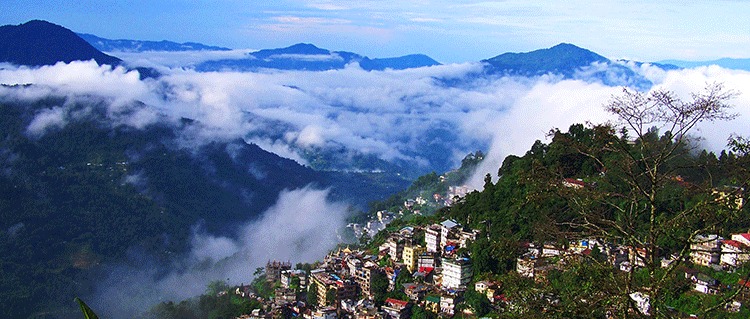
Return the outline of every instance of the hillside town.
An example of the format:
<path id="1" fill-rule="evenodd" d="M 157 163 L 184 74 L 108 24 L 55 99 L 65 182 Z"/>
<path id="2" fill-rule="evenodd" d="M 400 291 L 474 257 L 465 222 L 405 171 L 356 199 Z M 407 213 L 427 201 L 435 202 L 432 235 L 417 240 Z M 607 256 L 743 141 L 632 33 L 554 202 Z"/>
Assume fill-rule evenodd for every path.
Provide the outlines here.
<path id="1" fill-rule="evenodd" d="M 245 298 L 255 298 L 264 306 L 238 318 L 243 319 L 266 318 L 301 318 L 322 319 L 345 318 L 369 319 L 373 318 L 476 317 L 475 304 L 467 300 L 468 293 L 478 296 L 495 313 L 514 312 L 525 300 L 505 295 L 503 282 L 479 276 L 472 271 L 472 256 L 467 249 L 470 243 L 485 235 L 480 230 L 468 228 L 448 218 L 438 224 L 405 226 L 393 231 L 382 230 L 386 240 L 374 250 L 339 247 L 308 269 L 292 269 L 291 262 L 269 261 L 264 270 L 265 281 L 274 288 L 272 297 L 264 298 L 254 293 L 251 286 L 240 286 L 229 292 Z M 648 256 L 644 248 L 614 244 L 598 238 L 568 238 L 563 241 L 539 243 L 520 243 L 514 271 L 518 277 L 535 282 L 544 282 L 551 271 L 564 271 L 567 267 L 593 258 L 604 261 L 616 270 L 628 272 L 635 268 L 644 267 Z M 727 239 L 715 234 L 695 235 L 684 265 L 678 270 L 690 284 L 690 288 L 695 294 L 718 295 L 734 284 L 745 288 L 732 301 L 726 304 L 724 311 L 737 312 L 750 301 L 750 280 L 741 279 L 731 283 L 722 282 L 709 274 L 730 274 L 750 260 L 750 233 L 737 233 Z M 650 316 L 649 294 L 634 292 L 630 297 L 641 315 Z M 574 180 L 565 180 L 560 184 L 572 188 L 585 187 L 584 183 Z M 673 255 L 660 261 L 664 269 L 682 256 Z M 379 213 L 378 218 L 384 224 L 394 219 L 393 214 Z M 553 304 L 559 302 L 554 295 L 545 295 L 546 302 Z M 404 209 L 411 209 L 410 202 L 405 202 Z"/>

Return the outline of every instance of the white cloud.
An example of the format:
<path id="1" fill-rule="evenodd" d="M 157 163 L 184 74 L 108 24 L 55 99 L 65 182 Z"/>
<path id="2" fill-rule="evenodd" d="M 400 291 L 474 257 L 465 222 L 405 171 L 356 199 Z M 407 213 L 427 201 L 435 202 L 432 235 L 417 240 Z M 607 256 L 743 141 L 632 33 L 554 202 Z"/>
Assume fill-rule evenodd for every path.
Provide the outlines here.
<path id="1" fill-rule="evenodd" d="M 147 310 L 156 303 L 162 301 L 177 301 L 202 294 L 210 282 L 218 280 L 227 281 L 231 284 L 250 283 L 255 269 L 264 266 L 268 260 L 289 261 L 293 263 L 316 261 L 339 242 L 337 232 L 344 227 L 347 214 L 347 204 L 327 202 L 328 191 L 306 187 L 301 189 L 285 191 L 280 194 L 276 204 L 263 213 L 261 218 L 244 225 L 235 237 L 217 236 L 206 233 L 198 227 L 194 228 L 191 243 L 191 252 L 188 258 L 173 261 L 169 266 L 152 264 L 147 257 L 137 255 L 135 264 L 131 266 L 120 266 L 110 270 L 107 278 L 101 282 L 92 303 L 95 309 L 100 309 L 110 318 L 130 318 Z"/>

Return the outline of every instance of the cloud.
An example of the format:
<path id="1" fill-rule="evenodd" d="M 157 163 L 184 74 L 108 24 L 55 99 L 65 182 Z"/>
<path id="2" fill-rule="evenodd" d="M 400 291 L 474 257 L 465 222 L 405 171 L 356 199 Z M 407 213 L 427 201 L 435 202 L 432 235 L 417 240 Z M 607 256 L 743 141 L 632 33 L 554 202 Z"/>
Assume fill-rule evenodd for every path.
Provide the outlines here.
<path id="1" fill-rule="evenodd" d="M 58 106 L 38 112 L 26 129 L 28 135 L 35 138 L 42 136 L 49 128 L 61 128 L 65 126 L 67 122 L 65 109 Z"/>
<path id="2" fill-rule="evenodd" d="M 396 71 L 366 71 L 353 64 L 344 69 L 319 72 L 269 70 L 255 73 L 221 72 L 200 73 L 187 69 L 169 68 L 160 79 L 139 80 L 137 73 L 120 68 L 110 69 L 91 62 L 76 62 L 40 68 L 17 68 L 0 70 L 0 83 L 35 85 L 15 88 L 0 87 L 4 98 L 37 99 L 49 94 L 67 97 L 67 104 L 40 111 L 27 128 L 28 135 L 37 136 L 50 128 L 61 127 L 83 111 L 71 111 L 75 101 L 94 100 L 107 107 L 107 113 L 115 124 L 141 128 L 156 122 L 178 123 L 181 118 L 194 119 L 196 123 L 180 130 L 179 140 L 184 147 L 196 147 L 212 141 L 226 141 L 240 138 L 303 164 L 309 163 L 302 154 L 312 151 L 345 151 L 343 162 L 355 154 L 362 154 L 426 172 L 447 170 L 458 165 L 465 154 L 480 149 L 497 150 L 496 166 L 507 154 L 521 154 L 537 139 L 545 139 L 544 134 L 554 127 L 565 129 L 571 124 L 588 121 L 598 123 L 607 120 L 601 106 L 621 89 L 604 86 L 595 81 L 585 82 L 547 76 L 536 78 L 472 78 L 483 69 L 480 63 L 455 64 Z M 708 82 L 722 82 L 741 93 L 747 86 L 747 72 L 728 70 L 715 67 L 686 70 L 665 71 L 648 64 L 639 65 L 622 63 L 663 88 L 674 90 L 684 97 L 703 88 Z M 700 128 L 712 150 L 722 149 L 730 133 L 743 134 L 742 118 L 714 129 Z M 746 114 L 747 95 L 740 95 L 737 102 L 739 113 Z M 487 170 L 494 175 L 496 168 Z"/>
<path id="3" fill-rule="evenodd" d="M 264 266 L 268 260 L 289 261 L 293 263 L 315 261 L 322 257 L 340 241 L 337 234 L 344 227 L 347 214 L 347 205 L 327 201 L 328 191 L 307 187 L 300 189 L 284 191 L 279 196 L 276 204 L 263 213 L 260 219 L 248 222 L 235 236 L 217 236 L 205 232 L 198 226 L 194 227 L 189 255 L 182 259 L 172 261 L 170 265 L 157 264 L 149 257 L 134 253 L 131 259 L 131 265 L 119 265 L 109 270 L 107 278 L 102 281 L 92 299 L 93 308 L 100 309 L 109 318 L 129 318 L 146 311 L 160 301 L 178 301 L 202 294 L 210 282 L 218 280 L 228 280 L 230 284 L 250 283 L 255 269 Z"/>

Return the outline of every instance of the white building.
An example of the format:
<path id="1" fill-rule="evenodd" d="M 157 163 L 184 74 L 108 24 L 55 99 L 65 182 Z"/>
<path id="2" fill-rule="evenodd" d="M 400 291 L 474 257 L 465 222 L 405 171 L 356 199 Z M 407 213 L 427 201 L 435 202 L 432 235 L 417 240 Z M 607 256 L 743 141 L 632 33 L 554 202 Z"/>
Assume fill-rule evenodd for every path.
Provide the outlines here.
<path id="1" fill-rule="evenodd" d="M 737 267 L 739 266 L 748 260 L 748 246 L 738 241 L 734 240 L 725 240 L 722 241 L 720 262 L 722 266 Z"/>
<path id="2" fill-rule="evenodd" d="M 442 250 L 441 241 L 441 229 L 438 225 L 434 225 L 425 229 L 425 243 L 427 252 L 434 252 L 432 253 L 438 252 Z"/>
<path id="3" fill-rule="evenodd" d="M 695 264 L 703 266 L 708 266 L 718 264 L 720 260 L 721 246 L 721 242 L 722 238 L 717 235 L 696 235 L 691 242 L 691 250 L 690 255 L 691 261 Z"/>
<path id="4" fill-rule="evenodd" d="M 462 258 L 452 259 L 442 258 L 442 286 L 444 289 L 459 288 L 465 288 L 468 283 L 470 282 L 472 274 L 470 258 Z"/>

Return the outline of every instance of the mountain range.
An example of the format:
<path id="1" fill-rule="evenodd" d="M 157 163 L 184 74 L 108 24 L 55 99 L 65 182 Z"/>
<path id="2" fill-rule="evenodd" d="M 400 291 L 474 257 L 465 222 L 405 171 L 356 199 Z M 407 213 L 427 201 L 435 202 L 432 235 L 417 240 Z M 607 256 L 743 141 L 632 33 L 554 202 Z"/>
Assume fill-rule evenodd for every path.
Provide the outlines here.
<path id="1" fill-rule="evenodd" d="M 418 54 L 392 58 L 378 59 L 372 59 L 355 53 L 342 51 L 331 51 L 317 47 L 311 44 L 300 43 L 285 48 L 273 49 L 266 49 L 251 53 L 245 59 L 229 59 L 210 61 L 205 62 L 195 67 L 199 71 L 220 71 L 224 70 L 239 71 L 255 71 L 261 69 L 299 70 L 318 71 L 341 69 L 352 63 L 358 63 L 361 68 L 369 71 L 376 70 L 394 69 L 398 70 L 438 65 L 441 64 L 426 55 Z"/>
<path id="2" fill-rule="evenodd" d="M 161 41 L 147 41 L 141 40 L 115 39 L 117 40 L 102 38 L 92 34 L 78 33 L 77 35 L 102 52 L 135 52 L 158 51 L 201 51 L 205 50 L 210 51 L 228 51 L 232 49 L 223 47 L 206 45 L 199 43 L 190 42 L 180 43 L 165 40 Z"/>

